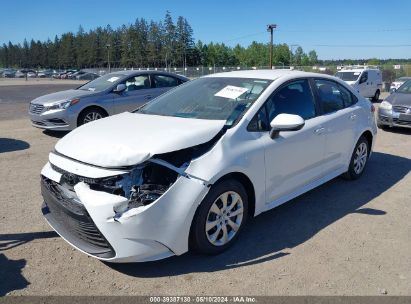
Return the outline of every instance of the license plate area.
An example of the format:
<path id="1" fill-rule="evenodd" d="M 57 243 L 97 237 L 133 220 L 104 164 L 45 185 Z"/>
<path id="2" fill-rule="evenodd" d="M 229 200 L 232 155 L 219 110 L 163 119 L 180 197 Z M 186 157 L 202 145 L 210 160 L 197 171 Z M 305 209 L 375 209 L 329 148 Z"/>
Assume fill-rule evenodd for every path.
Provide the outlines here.
<path id="1" fill-rule="evenodd" d="M 409 122 L 411 122 L 411 115 L 405 114 L 400 114 L 399 116 L 399 120 Z"/>

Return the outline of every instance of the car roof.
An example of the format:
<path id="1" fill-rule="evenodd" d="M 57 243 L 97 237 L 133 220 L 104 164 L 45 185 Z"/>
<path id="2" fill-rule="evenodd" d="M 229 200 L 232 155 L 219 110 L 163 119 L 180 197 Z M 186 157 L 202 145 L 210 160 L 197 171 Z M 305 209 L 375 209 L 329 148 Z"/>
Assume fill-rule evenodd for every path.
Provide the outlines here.
<path id="1" fill-rule="evenodd" d="M 118 71 L 116 71 L 109 74 L 112 75 L 120 75 L 129 76 L 145 74 L 157 74 L 168 75 L 176 77 L 183 79 L 188 79 L 188 78 L 182 75 L 171 73 L 165 71 L 147 70 L 122 70 Z"/>
<path id="2" fill-rule="evenodd" d="M 275 80 L 279 78 L 289 76 L 297 78 L 298 77 L 323 77 L 335 79 L 336 78 L 325 74 L 307 72 L 294 70 L 284 69 L 277 69 L 273 70 L 246 70 L 227 72 L 211 74 L 204 77 L 222 77 L 245 78 L 263 79 L 270 80 Z"/>

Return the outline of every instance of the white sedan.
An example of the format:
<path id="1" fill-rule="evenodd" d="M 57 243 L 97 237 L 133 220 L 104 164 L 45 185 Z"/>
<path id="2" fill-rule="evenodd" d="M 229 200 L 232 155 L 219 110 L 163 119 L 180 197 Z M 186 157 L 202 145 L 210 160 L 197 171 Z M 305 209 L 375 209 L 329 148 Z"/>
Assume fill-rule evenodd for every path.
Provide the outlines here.
<path id="1" fill-rule="evenodd" d="M 362 174 L 375 142 L 376 128 L 372 104 L 339 79 L 326 75 L 284 70 L 254 70 L 216 74 L 193 80 L 162 95 L 132 113 L 127 112 L 92 122 L 74 130 L 59 141 L 42 171 L 41 189 L 44 200 L 42 211 L 49 224 L 70 244 L 86 254 L 110 262 L 130 262 L 155 260 L 182 254 L 192 249 L 208 254 L 217 254 L 227 249 L 239 236 L 249 217 L 253 217 L 290 200 L 342 174 L 349 179 L 358 179 Z"/>

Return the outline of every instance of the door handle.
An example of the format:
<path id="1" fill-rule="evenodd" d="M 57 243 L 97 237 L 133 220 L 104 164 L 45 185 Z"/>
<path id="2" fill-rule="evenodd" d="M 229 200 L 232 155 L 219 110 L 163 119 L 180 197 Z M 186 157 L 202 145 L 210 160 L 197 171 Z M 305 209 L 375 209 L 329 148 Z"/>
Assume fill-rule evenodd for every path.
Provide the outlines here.
<path id="1" fill-rule="evenodd" d="M 350 120 L 355 120 L 357 116 L 356 114 L 351 114 L 350 116 Z"/>
<path id="2" fill-rule="evenodd" d="M 150 94 L 146 95 L 145 96 L 146 99 L 151 99 L 152 97 L 152 95 L 148 95 Z"/>
<path id="3" fill-rule="evenodd" d="M 325 128 L 324 127 L 320 127 L 320 128 L 314 130 L 314 133 L 318 135 L 322 134 L 325 130 Z"/>

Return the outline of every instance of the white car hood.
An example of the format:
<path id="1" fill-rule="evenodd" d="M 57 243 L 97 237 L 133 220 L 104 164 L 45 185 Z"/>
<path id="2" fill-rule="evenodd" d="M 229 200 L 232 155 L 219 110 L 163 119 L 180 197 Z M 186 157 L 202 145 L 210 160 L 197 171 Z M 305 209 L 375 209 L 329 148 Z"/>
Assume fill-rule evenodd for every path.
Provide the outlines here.
<path id="1" fill-rule="evenodd" d="M 355 86 L 356 85 L 356 81 L 346 81 L 347 84 L 351 86 Z"/>
<path id="2" fill-rule="evenodd" d="M 116 167 L 133 165 L 141 163 L 155 155 L 179 150 L 204 143 L 212 139 L 224 126 L 225 120 L 208 120 L 151 115 L 125 112 L 121 114 L 91 122 L 74 130 L 58 141 L 55 147 L 56 151 L 66 156 L 85 163 L 103 167 Z"/>

